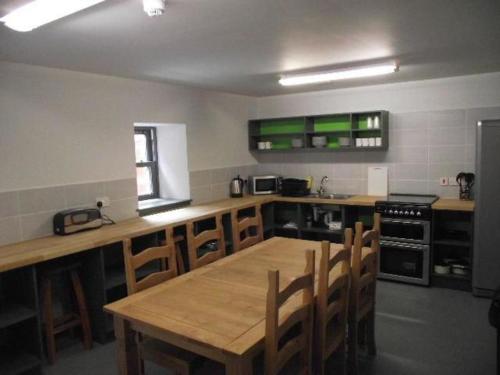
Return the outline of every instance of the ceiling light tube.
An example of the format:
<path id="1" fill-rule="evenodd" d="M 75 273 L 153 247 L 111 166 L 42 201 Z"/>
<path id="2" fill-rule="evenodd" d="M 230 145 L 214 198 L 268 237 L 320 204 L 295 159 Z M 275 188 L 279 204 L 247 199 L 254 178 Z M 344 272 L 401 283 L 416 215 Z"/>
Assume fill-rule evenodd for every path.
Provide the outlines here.
<path id="1" fill-rule="evenodd" d="M 285 76 L 280 79 L 279 83 L 284 86 L 292 86 L 296 85 L 320 83 L 329 82 L 338 80 L 367 77 L 382 75 L 393 73 L 398 70 L 398 65 L 395 63 L 387 63 L 385 64 L 368 66 L 331 71 L 289 76 Z"/>
<path id="2" fill-rule="evenodd" d="M 36 28 L 87 8 L 102 2 L 106 0 L 36 0 L 16 9 L 0 19 L 8 27 L 14 30 L 22 32 L 30 31 Z"/>

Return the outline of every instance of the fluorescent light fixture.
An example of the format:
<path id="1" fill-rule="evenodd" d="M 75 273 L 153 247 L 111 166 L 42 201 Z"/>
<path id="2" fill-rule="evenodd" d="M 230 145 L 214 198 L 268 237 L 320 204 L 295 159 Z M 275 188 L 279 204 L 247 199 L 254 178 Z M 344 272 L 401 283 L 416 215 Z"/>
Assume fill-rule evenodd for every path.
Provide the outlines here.
<path id="1" fill-rule="evenodd" d="M 279 83 L 284 86 L 291 86 L 296 85 L 320 83 L 346 79 L 368 77 L 387 74 L 396 72 L 399 66 L 395 63 L 387 63 L 385 64 L 368 66 L 331 71 L 289 76 L 285 76 L 280 79 Z"/>
<path id="2" fill-rule="evenodd" d="M 30 31 L 38 27 L 90 7 L 106 0 L 36 0 L 20 7 L 0 19 L 8 27 L 14 30 L 22 32 Z"/>

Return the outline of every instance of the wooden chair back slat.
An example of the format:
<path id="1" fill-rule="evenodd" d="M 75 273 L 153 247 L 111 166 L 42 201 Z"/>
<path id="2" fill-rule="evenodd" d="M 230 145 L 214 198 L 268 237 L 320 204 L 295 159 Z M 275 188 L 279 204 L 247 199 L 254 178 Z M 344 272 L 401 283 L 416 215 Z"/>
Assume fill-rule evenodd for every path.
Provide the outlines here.
<path id="1" fill-rule="evenodd" d="M 191 270 L 198 268 L 222 258 L 226 255 L 226 247 L 222 222 L 222 215 L 216 215 L 215 218 L 216 229 L 206 230 L 196 235 L 194 234 L 196 220 L 188 222 L 186 226 L 188 249 L 189 265 Z M 217 249 L 206 253 L 201 256 L 198 256 L 198 250 L 209 241 L 217 241 Z"/>
<path id="2" fill-rule="evenodd" d="M 123 249 L 127 289 L 129 295 L 133 294 L 178 276 L 178 271 L 176 257 L 176 252 L 173 237 L 173 229 L 169 227 L 166 231 L 166 245 L 157 247 L 147 248 L 134 256 L 132 249 L 132 239 L 125 239 L 123 242 Z M 159 261 L 161 264 L 161 270 L 157 272 L 152 272 L 141 280 L 137 280 L 136 270 L 153 261 Z"/>
<path id="3" fill-rule="evenodd" d="M 300 368 L 296 373 L 311 373 L 311 352 L 313 323 L 314 279 L 315 270 L 314 251 L 306 250 L 306 265 L 304 274 L 293 280 L 284 290 L 280 291 L 278 270 L 268 271 L 269 285 L 267 295 L 266 322 L 265 359 L 266 375 L 278 374 L 293 356 L 300 354 Z M 300 324 L 301 330 L 294 337 L 289 339 L 279 348 L 280 340 L 284 339 L 293 327 Z M 289 301 L 297 292 L 302 292 L 302 298 L 300 304 L 295 300 Z M 286 311 L 280 318 L 280 308 Z"/>
<path id="4" fill-rule="evenodd" d="M 242 208 L 231 210 L 231 220 L 233 243 L 233 250 L 236 252 L 247 248 L 263 241 L 263 227 L 261 209 L 261 205 L 257 204 L 255 207 L 255 216 L 239 218 L 238 215 Z M 254 235 L 250 235 L 250 229 L 254 227 L 255 233 Z M 244 239 L 240 238 L 242 233 L 244 233 Z"/>
<path id="5" fill-rule="evenodd" d="M 329 356 L 343 345 L 345 346 L 345 341 L 351 272 L 350 268 L 352 241 L 352 229 L 346 229 L 344 235 L 345 238 L 343 247 L 331 257 L 331 247 L 329 241 L 323 241 L 318 284 L 318 294 L 316 302 L 316 320 L 315 363 L 317 367 L 316 372 L 322 375 L 325 373 L 325 363 Z M 335 330 L 329 329 L 331 323 L 336 318 Z"/>

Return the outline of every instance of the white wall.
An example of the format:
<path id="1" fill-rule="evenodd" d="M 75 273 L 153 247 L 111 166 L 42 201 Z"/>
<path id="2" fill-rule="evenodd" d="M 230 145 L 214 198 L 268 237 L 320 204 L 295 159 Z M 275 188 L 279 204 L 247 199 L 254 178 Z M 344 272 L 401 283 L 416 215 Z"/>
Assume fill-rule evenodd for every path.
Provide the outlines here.
<path id="1" fill-rule="evenodd" d="M 189 174 L 188 170 L 186 126 L 182 124 L 155 124 L 157 137 L 159 176 L 160 196 L 165 198 L 186 199 L 190 198 Z M 147 125 L 151 126 L 151 124 L 140 124 Z"/>
<path id="2" fill-rule="evenodd" d="M 486 107 L 496 107 L 500 105 L 500 72 L 477 75 L 381 85 L 293 94 L 258 98 L 254 118 L 267 118 L 299 115 L 377 110 L 383 109 L 394 113 L 398 113 Z"/>
<path id="3" fill-rule="evenodd" d="M 0 62 L 0 177 L 0 192 L 39 187 L 131 178 L 135 178 L 133 136 L 133 123 L 138 122 L 186 124 L 189 170 L 198 170 L 254 164 L 255 160 L 247 151 L 247 122 L 255 102 L 253 98 L 207 91 L 174 85 L 140 81 L 4 62 Z"/>

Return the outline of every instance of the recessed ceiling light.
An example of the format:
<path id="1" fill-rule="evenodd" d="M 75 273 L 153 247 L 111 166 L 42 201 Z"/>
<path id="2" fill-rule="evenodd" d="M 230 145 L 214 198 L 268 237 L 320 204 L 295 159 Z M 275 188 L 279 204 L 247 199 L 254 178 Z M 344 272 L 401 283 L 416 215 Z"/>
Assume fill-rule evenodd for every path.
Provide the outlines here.
<path id="1" fill-rule="evenodd" d="M 36 28 L 87 8 L 106 0 L 36 0 L 16 9 L 0 19 L 8 27 L 17 31 L 23 32 L 30 31 Z"/>
<path id="2" fill-rule="evenodd" d="M 144 10 L 150 17 L 162 15 L 164 13 L 165 9 L 165 0 L 143 0 L 143 8 Z"/>
<path id="3" fill-rule="evenodd" d="M 396 72 L 399 68 L 396 63 L 387 63 L 384 64 L 360 67 L 331 71 L 296 75 L 284 76 L 279 81 L 280 84 L 284 86 L 291 86 L 296 85 L 320 83 L 346 79 L 368 77 L 387 74 Z"/>

